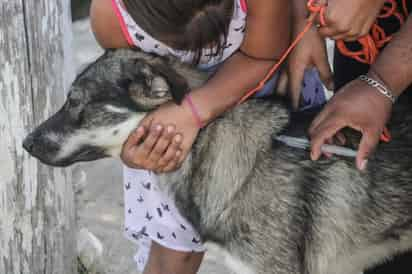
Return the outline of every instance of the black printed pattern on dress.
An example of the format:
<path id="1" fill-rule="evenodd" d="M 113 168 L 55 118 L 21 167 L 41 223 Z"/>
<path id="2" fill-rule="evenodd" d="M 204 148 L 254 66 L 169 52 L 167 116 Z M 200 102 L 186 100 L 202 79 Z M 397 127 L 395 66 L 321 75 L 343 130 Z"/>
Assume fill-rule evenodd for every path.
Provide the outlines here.
<path id="1" fill-rule="evenodd" d="M 150 215 L 149 212 L 147 212 L 145 218 L 149 221 L 151 221 L 153 218 L 154 217 Z"/>
<path id="2" fill-rule="evenodd" d="M 232 43 L 228 43 L 224 45 L 223 48 L 225 50 L 231 47 L 232 47 L 233 44 Z"/>
<path id="3" fill-rule="evenodd" d="M 148 237 L 149 236 L 147 232 L 147 228 L 148 227 L 144 226 L 142 228 L 138 233 L 138 235 L 142 235 L 146 237 Z"/>
<path id="4" fill-rule="evenodd" d="M 125 185 L 125 189 L 128 190 L 131 188 L 131 183 L 129 182 Z"/>
<path id="5" fill-rule="evenodd" d="M 241 26 L 237 28 L 234 28 L 234 31 L 239 32 L 240 32 L 244 33 L 246 28 L 246 26 L 244 25 Z"/>
<path id="6" fill-rule="evenodd" d="M 135 35 L 136 39 L 140 42 L 144 40 L 146 38 L 144 36 L 137 33 Z"/>
<path id="7" fill-rule="evenodd" d="M 146 183 L 146 184 L 142 182 L 143 183 L 141 183 L 144 188 L 148 190 L 152 189 L 151 188 L 151 183 L 150 182 Z"/>
<path id="8" fill-rule="evenodd" d="M 166 204 L 161 203 L 161 205 L 164 211 L 170 211 L 169 206 L 170 205 Z"/>
<path id="9" fill-rule="evenodd" d="M 147 230 L 146 226 L 143 226 L 141 230 L 135 233 L 131 233 L 131 235 L 134 239 L 139 240 L 141 237 L 142 236 L 148 237 L 149 235 L 147 234 Z"/>

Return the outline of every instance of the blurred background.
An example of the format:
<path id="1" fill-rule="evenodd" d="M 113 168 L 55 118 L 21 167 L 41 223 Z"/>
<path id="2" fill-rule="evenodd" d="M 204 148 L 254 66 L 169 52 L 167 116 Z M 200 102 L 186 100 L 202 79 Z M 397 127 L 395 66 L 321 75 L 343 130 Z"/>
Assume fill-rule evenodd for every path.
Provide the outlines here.
<path id="1" fill-rule="evenodd" d="M 91 0 L 72 0 L 71 5 L 72 17 L 73 21 L 87 17 L 88 17 Z"/>

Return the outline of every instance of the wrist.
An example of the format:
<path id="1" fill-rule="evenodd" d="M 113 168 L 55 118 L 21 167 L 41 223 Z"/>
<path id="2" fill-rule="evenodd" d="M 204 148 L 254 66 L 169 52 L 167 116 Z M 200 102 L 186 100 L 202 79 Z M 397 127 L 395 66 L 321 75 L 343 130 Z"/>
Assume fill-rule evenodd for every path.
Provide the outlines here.
<path id="1" fill-rule="evenodd" d="M 208 89 L 203 87 L 195 90 L 190 93 L 192 101 L 203 124 L 206 125 L 230 107 L 229 105 L 232 100 L 229 95 L 223 99 L 221 95 L 213 90 Z M 234 99 L 234 103 L 238 102 Z"/>
<path id="2" fill-rule="evenodd" d="M 367 75 L 368 76 L 376 80 L 382 84 L 390 90 L 393 95 L 397 98 L 399 97 L 407 86 L 408 85 L 404 86 L 397 81 L 396 79 L 396 75 L 393 76 L 380 70 L 380 69 L 372 67 L 368 72 Z M 390 73 L 393 74 L 397 74 L 395 73 Z"/>
<path id="3" fill-rule="evenodd" d="M 194 122 L 200 130 L 202 128 L 207 124 L 203 121 L 205 121 L 201 115 L 199 110 L 197 106 L 193 100 L 191 95 L 190 93 L 185 96 L 184 101 L 185 106 L 188 112 L 190 112 Z"/>
<path id="4" fill-rule="evenodd" d="M 372 88 L 383 97 L 384 97 L 393 104 L 396 102 L 397 97 L 394 93 L 387 85 L 379 76 L 379 75 L 371 71 L 366 75 L 362 75 L 358 78 Z"/>

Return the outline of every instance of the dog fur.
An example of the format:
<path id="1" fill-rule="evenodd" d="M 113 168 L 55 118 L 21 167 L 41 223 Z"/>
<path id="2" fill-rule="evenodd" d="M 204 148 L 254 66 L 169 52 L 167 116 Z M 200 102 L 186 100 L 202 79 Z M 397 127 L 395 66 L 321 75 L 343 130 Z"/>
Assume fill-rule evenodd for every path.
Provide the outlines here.
<path id="1" fill-rule="evenodd" d="M 394 114 L 392 131 L 394 139 L 391 143 L 381 145 L 369 162 L 366 172 L 360 172 L 355 168 L 353 159 L 334 157 L 314 162 L 309 159 L 308 152 L 288 147 L 273 141 L 273 136 L 286 131 L 291 125 L 291 114 L 280 100 L 266 100 L 252 99 L 229 111 L 201 130 L 189 156 L 178 171 L 160 175 L 160 184 L 174 194 L 177 206 L 182 214 L 191 222 L 205 241 L 217 244 L 246 273 L 275 274 L 359 274 L 365 269 L 412 247 L 412 127 L 412 113 L 404 109 Z M 65 166 L 81 161 L 88 161 L 119 155 L 123 143 L 147 112 L 172 99 L 179 103 L 187 91 L 204 83 L 208 76 L 171 59 L 155 56 L 132 50 L 108 51 L 75 80 L 64 106 L 25 139 L 24 148 L 48 165 Z"/>

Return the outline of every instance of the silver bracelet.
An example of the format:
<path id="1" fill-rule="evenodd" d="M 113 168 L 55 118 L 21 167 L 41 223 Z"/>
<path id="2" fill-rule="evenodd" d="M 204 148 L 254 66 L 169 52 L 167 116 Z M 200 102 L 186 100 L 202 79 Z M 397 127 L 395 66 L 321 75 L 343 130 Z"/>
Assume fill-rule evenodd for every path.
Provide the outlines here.
<path id="1" fill-rule="evenodd" d="M 371 78 L 366 75 L 363 75 L 359 76 L 359 79 L 365 82 L 370 86 L 375 88 L 377 90 L 383 95 L 390 99 L 392 103 L 395 103 L 396 99 L 396 98 L 393 94 L 386 86 L 375 80 Z"/>

